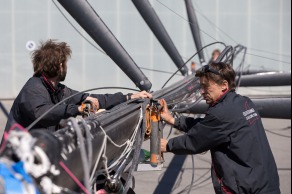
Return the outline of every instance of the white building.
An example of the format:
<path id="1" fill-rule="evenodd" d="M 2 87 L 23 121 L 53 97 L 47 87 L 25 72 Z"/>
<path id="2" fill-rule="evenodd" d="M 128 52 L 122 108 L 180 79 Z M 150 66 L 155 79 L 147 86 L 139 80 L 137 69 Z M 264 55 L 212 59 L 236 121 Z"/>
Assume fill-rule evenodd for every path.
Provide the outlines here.
<path id="1" fill-rule="evenodd" d="M 79 91 L 104 86 L 125 86 L 135 88 L 135 86 L 131 81 L 110 58 L 91 45 L 99 47 L 62 7 L 57 0 L 0 0 L 0 26 L 1 32 L 0 43 L 0 99 L 16 97 L 22 87 L 29 77 L 33 75 L 33 70 L 30 58 L 30 50 L 39 44 L 39 40 L 56 39 L 70 43 L 73 52 L 69 64 L 69 70 L 65 84 Z M 240 44 L 249 47 L 245 68 L 291 71 L 291 0 L 259 0 L 255 1 L 249 0 L 193 0 L 200 26 L 203 46 L 216 41 L 222 41 L 233 46 Z M 89 2 L 131 56 L 138 66 L 146 68 L 171 72 L 175 72 L 177 68 L 140 15 L 131 0 L 89 0 Z M 196 51 L 187 17 L 184 0 L 151 0 L 150 2 L 160 18 L 184 61 L 188 60 Z M 153 85 L 152 90 L 158 90 L 172 74 L 143 70 Z M 213 49 L 218 48 L 223 49 L 219 44 L 205 50 L 205 56 L 208 60 Z M 173 81 L 181 79 L 181 76 L 176 76 Z M 103 93 L 112 91 L 96 91 Z M 68 18 L 72 25 L 67 20 L 62 14 Z M 200 61 L 196 57 L 194 61 Z"/>

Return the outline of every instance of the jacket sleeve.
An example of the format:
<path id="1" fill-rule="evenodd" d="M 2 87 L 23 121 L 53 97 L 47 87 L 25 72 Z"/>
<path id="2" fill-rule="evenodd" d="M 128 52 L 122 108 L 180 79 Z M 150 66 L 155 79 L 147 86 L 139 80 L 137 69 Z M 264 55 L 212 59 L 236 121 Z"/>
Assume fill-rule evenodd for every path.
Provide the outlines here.
<path id="1" fill-rule="evenodd" d="M 195 119 L 191 117 L 180 116 L 182 117 L 175 119 L 174 127 L 180 130 L 180 131 L 187 132 L 200 121 L 203 119 L 199 118 Z"/>
<path id="2" fill-rule="evenodd" d="M 30 88 L 27 90 L 23 91 L 23 95 L 22 93 L 19 104 L 19 110 L 21 111 L 21 115 L 24 115 L 31 120 L 35 120 L 41 116 L 45 113 L 45 116 L 37 123 L 42 126 L 46 127 L 54 125 L 58 125 L 61 119 L 65 119 L 70 117 L 74 117 L 78 115 L 79 114 L 78 109 L 78 105 L 74 104 L 63 103 L 57 106 L 53 109 L 48 112 L 47 111 L 56 105 L 52 102 L 49 94 L 46 89 L 42 86 L 36 86 L 39 88 Z"/>
<path id="3" fill-rule="evenodd" d="M 174 138 L 169 140 L 167 146 L 167 151 L 171 152 L 175 154 L 196 154 L 204 152 L 209 150 L 221 144 L 229 142 L 229 130 L 224 130 L 229 127 L 222 122 L 213 115 L 208 114 L 201 122 L 199 122 L 194 126 L 185 134 Z M 181 124 L 181 128 L 187 129 L 187 124 Z"/>
<path id="4" fill-rule="evenodd" d="M 126 96 L 119 92 L 120 93 L 110 94 L 91 94 L 90 96 L 97 98 L 99 102 L 100 109 L 110 109 L 119 104 L 126 102 L 127 99 Z"/>
<path id="5" fill-rule="evenodd" d="M 97 98 L 99 102 L 100 109 L 110 109 L 117 105 L 126 101 L 127 99 L 127 97 L 126 96 L 119 92 L 120 93 L 110 94 L 96 94 L 80 93 L 71 98 L 67 103 L 70 104 L 74 104 L 79 105 L 84 101 L 85 101 L 88 96 L 90 96 L 94 98 Z M 66 91 L 66 96 L 69 96 L 78 93 L 78 91 L 73 90 L 67 87 L 66 86 L 67 93 Z"/>

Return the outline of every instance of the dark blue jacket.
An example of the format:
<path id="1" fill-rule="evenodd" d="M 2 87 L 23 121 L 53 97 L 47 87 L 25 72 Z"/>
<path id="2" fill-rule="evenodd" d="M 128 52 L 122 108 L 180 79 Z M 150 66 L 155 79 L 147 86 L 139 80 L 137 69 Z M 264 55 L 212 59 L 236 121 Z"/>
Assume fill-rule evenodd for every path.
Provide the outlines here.
<path id="1" fill-rule="evenodd" d="M 42 76 L 35 76 L 30 78 L 24 86 L 15 100 L 13 104 L 10 112 L 10 116 L 18 123 L 24 127 L 27 127 L 39 117 L 42 115 L 53 106 L 62 100 L 78 92 L 69 88 L 62 84 L 58 84 L 58 86 L 54 87 Z M 58 129 L 58 125 L 61 119 L 65 119 L 79 115 L 78 106 L 90 95 L 87 93 L 81 93 L 67 100 L 63 103 L 58 106 L 51 111 L 32 128 L 33 129 L 45 128 L 51 131 L 54 131 Z M 89 96 L 98 98 L 100 107 L 100 109 L 107 109 L 111 108 L 116 105 L 126 101 L 126 96 L 121 93 L 114 94 L 109 94 L 101 95 L 93 94 Z M 12 121 L 8 119 L 5 130 L 9 130 Z"/>
<path id="2" fill-rule="evenodd" d="M 198 154 L 210 150 L 212 159 L 212 178 L 214 187 L 216 194 L 279 194 L 279 178 L 275 161 L 269 145 L 261 119 L 253 103 L 249 98 L 238 95 L 233 90 L 226 94 L 215 104 L 209 108 L 204 119 L 197 119 L 182 117 L 175 122 L 175 127 L 186 132 L 186 134 L 169 140 L 167 146 L 167 150 L 176 154 Z"/>

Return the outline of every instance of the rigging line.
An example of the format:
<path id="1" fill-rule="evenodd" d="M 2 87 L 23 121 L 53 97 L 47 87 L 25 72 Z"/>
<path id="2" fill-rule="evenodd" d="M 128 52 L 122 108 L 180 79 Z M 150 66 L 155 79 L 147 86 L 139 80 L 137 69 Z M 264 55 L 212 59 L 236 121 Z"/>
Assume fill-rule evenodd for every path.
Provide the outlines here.
<path id="1" fill-rule="evenodd" d="M 108 56 L 107 53 L 106 53 L 101 49 L 99 48 L 95 45 L 87 38 L 76 28 L 72 22 L 70 22 L 70 21 L 63 12 L 57 5 L 54 0 L 52 0 L 54 4 L 63 16 L 75 30 L 79 35 L 85 39 L 85 41 L 86 41 L 96 49 L 102 53 L 103 54 L 107 56 Z M 141 67 L 138 68 L 142 69 L 156 72 L 164 73 L 173 74 L 170 72 L 168 72 L 160 70 L 152 69 Z"/>
<path id="2" fill-rule="evenodd" d="M 102 141 L 102 146 L 99 153 L 98 154 L 96 158 L 94 166 L 91 172 L 92 172 L 90 178 L 90 183 L 93 184 L 94 178 L 94 174 L 98 166 L 100 159 L 102 155 L 103 150 L 105 147 L 105 146 L 107 139 L 106 134 L 104 134 L 103 143 Z"/>
<path id="3" fill-rule="evenodd" d="M 228 42 L 226 41 L 225 41 L 224 37 L 220 34 L 217 34 L 221 37 L 217 37 L 223 41 L 221 42 Z M 209 52 L 206 52 L 207 59 L 208 57 L 210 59 L 212 57 L 209 56 Z M 238 43 L 236 41 L 231 38 L 229 39 L 233 40 L 237 45 Z M 203 37 L 202 38 L 203 45 L 205 45 Z M 198 7 L 200 9 L 198 5 L 196 4 L 195 3 L 195 7 Z M 218 28 L 214 23 L 215 27 L 216 30 L 216 26 L 219 30 L 219 26 Z M 195 12 L 196 11 L 198 10 L 194 8 Z M 226 35 L 228 38 L 227 32 Z M 222 29 L 223 33 L 224 33 L 224 32 Z M 207 18 L 206 15 L 205 17 Z"/>
<path id="4" fill-rule="evenodd" d="M 107 165 L 108 161 L 108 158 L 106 157 L 107 143 L 106 143 L 104 148 L 102 156 L 104 168 L 105 168 L 106 175 L 109 180 L 110 176 Z M 106 142 L 107 142 L 108 138 L 106 138 Z"/>
<path id="5" fill-rule="evenodd" d="M 175 14 L 182 18 L 182 19 L 186 21 L 190 24 L 192 25 L 194 25 L 182 16 L 177 13 L 173 10 L 158 0 L 155 0 L 165 7 Z M 234 39 L 229 35 L 222 30 L 213 23 L 214 26 L 225 35 L 233 41 L 238 44 L 236 40 L 235 42 L 235 39 Z M 291 61 L 290 63 L 288 62 L 277 60 L 261 56 L 255 55 L 254 56 L 265 58 L 268 59 L 275 61 L 282 62 L 282 63 L 291 64 Z M 217 41 L 217 40 L 207 33 L 205 32 L 200 28 L 200 32 L 201 31 L 208 36 L 213 39 Z M 202 16 L 208 21 L 212 23 L 209 19 L 198 11 L 198 13 Z M 276 54 L 268 51 L 267 51 L 265 52 L 272 54 Z M 252 50 L 256 50 L 261 51 L 258 49 L 249 49 Z M 281 55 L 284 56 L 290 57 L 292 56 L 285 55 Z M 254 54 L 247 53 L 247 54 L 252 55 Z M 196 8 L 195 10 L 197 11 Z"/>
<path id="6" fill-rule="evenodd" d="M 103 154 L 102 156 L 105 169 L 106 173 L 106 176 L 109 177 L 109 172 L 112 171 L 112 167 L 113 168 L 121 162 L 121 158 L 122 160 L 126 155 L 126 158 L 131 154 L 132 148 L 141 123 L 142 123 L 143 117 L 143 112 L 141 107 L 140 111 L 141 110 L 140 118 L 138 122 L 137 126 L 134 133 L 132 135 L 131 140 L 127 140 L 124 144 L 120 145 L 117 145 L 106 133 L 106 132 L 100 124 L 99 127 L 101 129 L 105 136 L 104 138 L 103 149 Z M 125 146 L 126 145 L 127 145 L 120 157 L 110 166 L 108 168 L 107 164 L 108 164 L 107 158 L 105 154 L 106 150 L 106 144 L 107 140 L 108 140 L 115 146 L 120 148 Z M 95 170 L 91 173 L 94 173 L 95 172 L 98 161 L 96 161 L 96 164 L 94 168 Z M 93 180 L 91 177 L 91 183 Z M 92 174 L 92 177 L 93 177 L 94 174 Z"/>
<path id="7" fill-rule="evenodd" d="M 208 169 L 205 173 L 198 178 L 194 183 L 196 183 L 200 181 L 202 179 L 209 174 L 210 174 L 211 169 Z M 198 167 L 197 169 L 199 169 Z"/>
<path id="8" fill-rule="evenodd" d="M 245 61 L 245 65 L 246 65 L 244 69 L 244 71 L 247 71 L 252 70 L 252 67 L 256 67 L 258 66 L 259 69 L 256 70 L 260 70 L 265 71 L 268 72 L 266 71 L 273 72 L 279 72 L 279 70 L 273 68 L 269 69 L 266 67 L 264 66 L 266 65 L 256 64 L 258 65 L 252 64 Z"/>
<path id="9" fill-rule="evenodd" d="M 169 81 L 175 76 L 173 75 L 177 75 L 175 74 L 180 71 L 182 68 L 186 66 L 188 62 L 200 52 L 206 48 L 212 45 L 217 44 L 221 44 L 225 46 L 226 47 L 225 43 L 221 42 L 214 42 L 212 43 L 211 43 L 203 47 L 192 56 L 189 58 L 189 60 L 184 63 L 184 65 L 179 68 L 166 82 L 162 87 L 162 89 L 166 86 Z"/>
<path id="10" fill-rule="evenodd" d="M 54 0 L 52 0 L 52 1 L 56 7 L 60 12 L 63 16 L 75 30 L 78 34 L 82 37 L 91 45 L 103 54 L 108 56 L 107 53 L 106 53 L 102 50 L 96 46 L 92 43 L 91 44 L 90 40 L 85 37 L 73 24 L 63 12 L 58 6 L 55 2 Z M 138 68 L 142 69 L 156 72 L 165 73 L 172 74 L 171 72 L 167 72 L 165 71 L 152 69 L 141 67 Z M 215 39 L 211 36 L 206 33 L 209 37 L 210 36 L 212 39 L 217 40 Z"/>
<path id="11" fill-rule="evenodd" d="M 169 133 L 166 139 L 169 140 L 169 138 L 174 128 L 175 127 L 171 126 Z M 174 118 L 178 118 L 177 114 L 174 112 L 170 113 L 174 115 L 173 116 Z M 175 106 L 177 106 L 176 104 Z"/>
<path id="12" fill-rule="evenodd" d="M 240 63 L 239 67 L 238 67 L 240 72 L 238 81 L 237 82 L 236 89 L 238 89 L 240 85 L 242 77 L 244 67 L 245 61 L 247 50 L 247 48 L 245 47 L 243 47 L 244 50 L 242 59 Z"/>
<path id="13" fill-rule="evenodd" d="M 173 72 L 169 72 L 161 70 L 152 69 L 143 67 L 138 67 L 141 69 L 142 69 L 155 72 L 169 74 L 173 74 Z M 182 76 L 181 74 L 177 74 L 175 75 Z"/>
<path id="14" fill-rule="evenodd" d="M 206 179 L 205 179 L 199 183 L 195 185 L 190 185 L 186 186 L 184 190 L 180 191 L 181 192 L 177 194 L 181 194 L 185 193 L 185 192 L 189 186 L 191 190 L 196 189 L 196 190 L 200 188 L 205 186 L 205 185 L 209 185 L 211 183 L 207 183 L 210 179 L 211 181 L 211 176 L 210 176 Z M 205 175 L 210 174 L 210 171 L 212 170 L 207 171 L 204 175 L 203 174 L 200 178 L 204 178 L 205 176 Z M 196 182 L 198 181 L 197 179 Z M 204 182 L 204 185 L 202 185 L 203 184 Z"/>
<path id="15" fill-rule="evenodd" d="M 93 149 L 92 144 L 92 142 L 91 133 L 89 128 L 86 122 L 82 117 L 79 121 L 83 126 L 85 130 L 86 137 L 87 149 L 88 165 L 90 168 L 92 164 Z"/>
<path id="16" fill-rule="evenodd" d="M 116 162 L 114 162 L 107 168 L 112 169 L 121 162 L 121 161 L 126 155 L 130 154 L 130 153 L 133 149 L 134 143 L 136 140 L 137 135 L 139 130 L 139 128 L 143 120 L 143 111 L 141 107 L 141 112 L 139 122 L 138 120 L 137 126 L 133 133 L 131 138 L 127 141 L 128 143 L 127 147 L 124 150 L 120 157 L 116 159 Z"/>
<path id="17" fill-rule="evenodd" d="M 178 194 L 182 194 L 185 193 L 189 186 L 190 188 L 191 186 L 192 191 L 193 189 L 197 189 L 196 190 L 204 186 L 209 184 L 210 183 L 206 183 L 210 180 L 211 180 L 211 176 L 208 176 L 207 178 L 198 183 L 194 185 L 189 185 L 184 188 L 184 189 L 179 192 L 178 193 Z M 209 174 L 211 170 L 208 170 L 210 171 L 207 171 Z M 203 184 L 205 183 L 205 185 L 201 185 Z"/>
<path id="18" fill-rule="evenodd" d="M 90 194 L 90 193 L 84 186 L 76 177 L 65 164 L 61 161 L 59 163 L 60 165 L 64 170 L 70 177 L 79 187 L 81 189 L 82 189 L 85 194 Z"/>
<path id="19" fill-rule="evenodd" d="M 283 61 L 271 58 L 258 55 L 250 53 L 246 53 L 246 54 L 257 57 L 270 60 L 273 61 L 279 62 L 291 65 L 291 62 Z"/>
<path id="20" fill-rule="evenodd" d="M 211 178 L 213 177 L 209 176 L 209 179 L 208 179 L 204 182 L 201 183 L 201 185 L 197 185 L 191 189 L 194 190 L 194 189 L 197 190 L 201 188 L 203 188 L 211 184 L 210 183 L 212 184 L 212 182 Z M 210 181 L 210 182 L 209 184 L 208 181 Z M 203 184 L 204 183 L 206 184 Z"/>
<path id="21" fill-rule="evenodd" d="M 231 40 L 235 43 L 238 44 L 239 44 L 236 40 L 229 35 L 221 29 L 213 22 L 207 18 L 204 14 L 199 11 L 197 11 L 199 10 L 194 8 L 195 10 L 196 11 L 204 18 L 211 24 L 216 27 L 214 28 L 217 29 L 219 31 L 220 31 Z M 196 6 L 197 7 L 198 7 L 196 3 L 195 2 Z"/>
<path id="22" fill-rule="evenodd" d="M 104 137 L 101 150 L 99 153 L 97 158 L 93 169 L 90 178 L 90 183 L 93 184 L 94 179 L 94 174 L 96 170 L 102 154 L 101 154 L 106 147 L 107 140 L 115 146 L 120 148 L 125 146 L 126 145 L 127 145 L 120 157 L 116 159 L 116 162 L 115 162 L 108 167 L 108 169 L 111 169 L 120 162 L 121 159 L 130 151 L 131 151 L 131 147 L 132 147 L 140 125 L 143 119 L 143 113 L 141 108 L 141 111 L 140 118 L 137 124 L 137 126 L 134 133 L 132 135 L 130 139 L 131 140 L 124 141 L 126 142 L 120 145 L 116 144 L 107 134 L 104 128 L 100 125 L 99 127 L 103 133 L 104 135 Z"/>
<path id="23" fill-rule="evenodd" d="M 183 179 L 186 169 L 184 168 L 182 168 L 180 172 L 180 174 L 179 179 L 178 177 L 175 185 L 172 189 L 172 193 L 178 188 L 180 187 L 183 181 Z"/>
<path id="24" fill-rule="evenodd" d="M 109 89 L 121 89 L 134 91 L 138 92 L 141 90 L 131 89 L 133 88 L 119 87 L 102 87 L 98 88 L 95 88 L 86 90 L 79 92 L 78 92 L 64 99 L 53 106 L 44 113 L 39 117 L 25 129 L 29 130 L 28 131 L 36 124 L 45 116 L 51 111 L 58 106 L 67 100 L 72 98 L 73 97 L 82 93 L 83 93 L 96 90 Z"/>
<path id="25" fill-rule="evenodd" d="M 206 56 L 206 58 L 210 60 L 211 58 L 210 54 L 211 56 L 211 52 L 205 52 Z M 203 45 L 206 45 L 204 37 L 201 37 L 201 42 L 202 40 Z M 201 68 L 203 65 L 204 64 L 201 64 Z M 224 42 L 224 41 L 223 40 L 223 42 Z"/>
<path id="26" fill-rule="evenodd" d="M 105 135 L 107 139 L 108 141 L 109 139 L 109 142 L 113 145 L 118 148 L 120 148 L 124 147 L 124 146 L 129 144 L 129 141 L 128 140 L 123 143 L 124 144 L 119 145 L 114 142 L 111 138 L 112 137 L 108 136 L 103 127 L 100 125 L 99 127 Z"/>
<path id="27" fill-rule="evenodd" d="M 77 137 L 79 141 L 80 153 L 82 163 L 83 171 L 83 178 L 85 187 L 87 191 L 90 191 L 90 168 L 88 155 L 85 147 L 84 140 L 84 139 L 81 128 L 79 127 L 77 123 L 77 119 L 75 118 L 69 118 L 69 123 L 70 121 L 72 125 L 75 130 Z"/>
<path id="28" fill-rule="evenodd" d="M 57 5 L 54 0 L 52 0 L 53 3 L 63 16 L 76 31 L 79 35 L 83 37 L 87 42 L 99 51 L 104 54 L 107 55 L 103 50 L 99 48 L 88 40 L 73 24 L 63 12 Z"/>
<path id="29" fill-rule="evenodd" d="M 108 56 L 104 51 L 97 47 L 86 38 L 70 21 L 63 12 L 57 5 L 54 0 L 52 0 L 52 1 L 56 7 L 69 23 L 77 32 L 78 33 L 91 45 L 99 51 L 104 54 Z M 166 7 L 166 8 L 170 10 L 177 15 L 192 25 L 194 24 L 191 23 L 186 19 L 174 11 L 158 0 L 155 1 L 159 2 L 162 5 Z M 292 63 L 277 60 L 264 57 L 260 56 L 254 55 L 255 56 L 264 58 L 279 62 L 288 63 L 286 64 L 290 64 Z M 215 40 L 217 40 L 205 32 L 201 29 L 199 30 L 201 31 L 211 38 Z M 252 50 L 257 50 L 255 49 L 249 49 Z M 249 54 L 251 55 L 253 55 L 254 54 Z M 222 29 L 221 31 L 223 32 Z M 246 53 L 248 54 L 250 53 Z"/>
<path id="30" fill-rule="evenodd" d="M 211 24 L 215 26 L 215 28 L 216 28 L 229 38 L 237 44 L 238 44 L 236 40 L 226 33 L 221 29 L 214 23 L 210 20 L 202 13 L 199 11 L 197 10 L 199 9 L 195 9 L 197 12 Z M 291 58 L 291 55 L 287 55 L 276 53 L 269 51 L 262 50 L 253 48 L 248 48 L 248 50 L 260 51 L 261 52 L 272 54 L 280 56 L 289 57 Z M 195 3 L 197 7 L 198 7 L 196 3 Z"/>
<path id="31" fill-rule="evenodd" d="M 272 52 L 270 51 L 264 50 L 253 48 L 249 48 L 247 49 L 261 52 L 271 54 L 280 56 L 287 57 L 291 58 L 291 55 L 287 55 L 279 53 Z"/>
<path id="32" fill-rule="evenodd" d="M 188 20 L 184 18 L 184 17 L 177 13 L 173 10 L 158 0 L 155 0 L 165 7 L 178 16 L 187 22 L 192 25 L 195 25 L 192 23 Z M 219 41 L 217 40 L 213 37 L 204 31 L 200 28 L 200 31 L 212 39 L 216 41 Z"/>

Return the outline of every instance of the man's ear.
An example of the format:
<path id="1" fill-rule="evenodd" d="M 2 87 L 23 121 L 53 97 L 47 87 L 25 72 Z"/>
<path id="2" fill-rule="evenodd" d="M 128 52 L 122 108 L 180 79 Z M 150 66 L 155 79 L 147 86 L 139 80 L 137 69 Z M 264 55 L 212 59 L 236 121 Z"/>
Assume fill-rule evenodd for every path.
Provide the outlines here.
<path id="1" fill-rule="evenodd" d="M 225 80 L 224 80 L 221 85 L 222 92 L 223 91 L 225 91 L 229 89 L 229 83 Z"/>
<path id="2" fill-rule="evenodd" d="M 63 63 L 60 63 L 60 70 L 63 71 L 64 67 Z"/>

